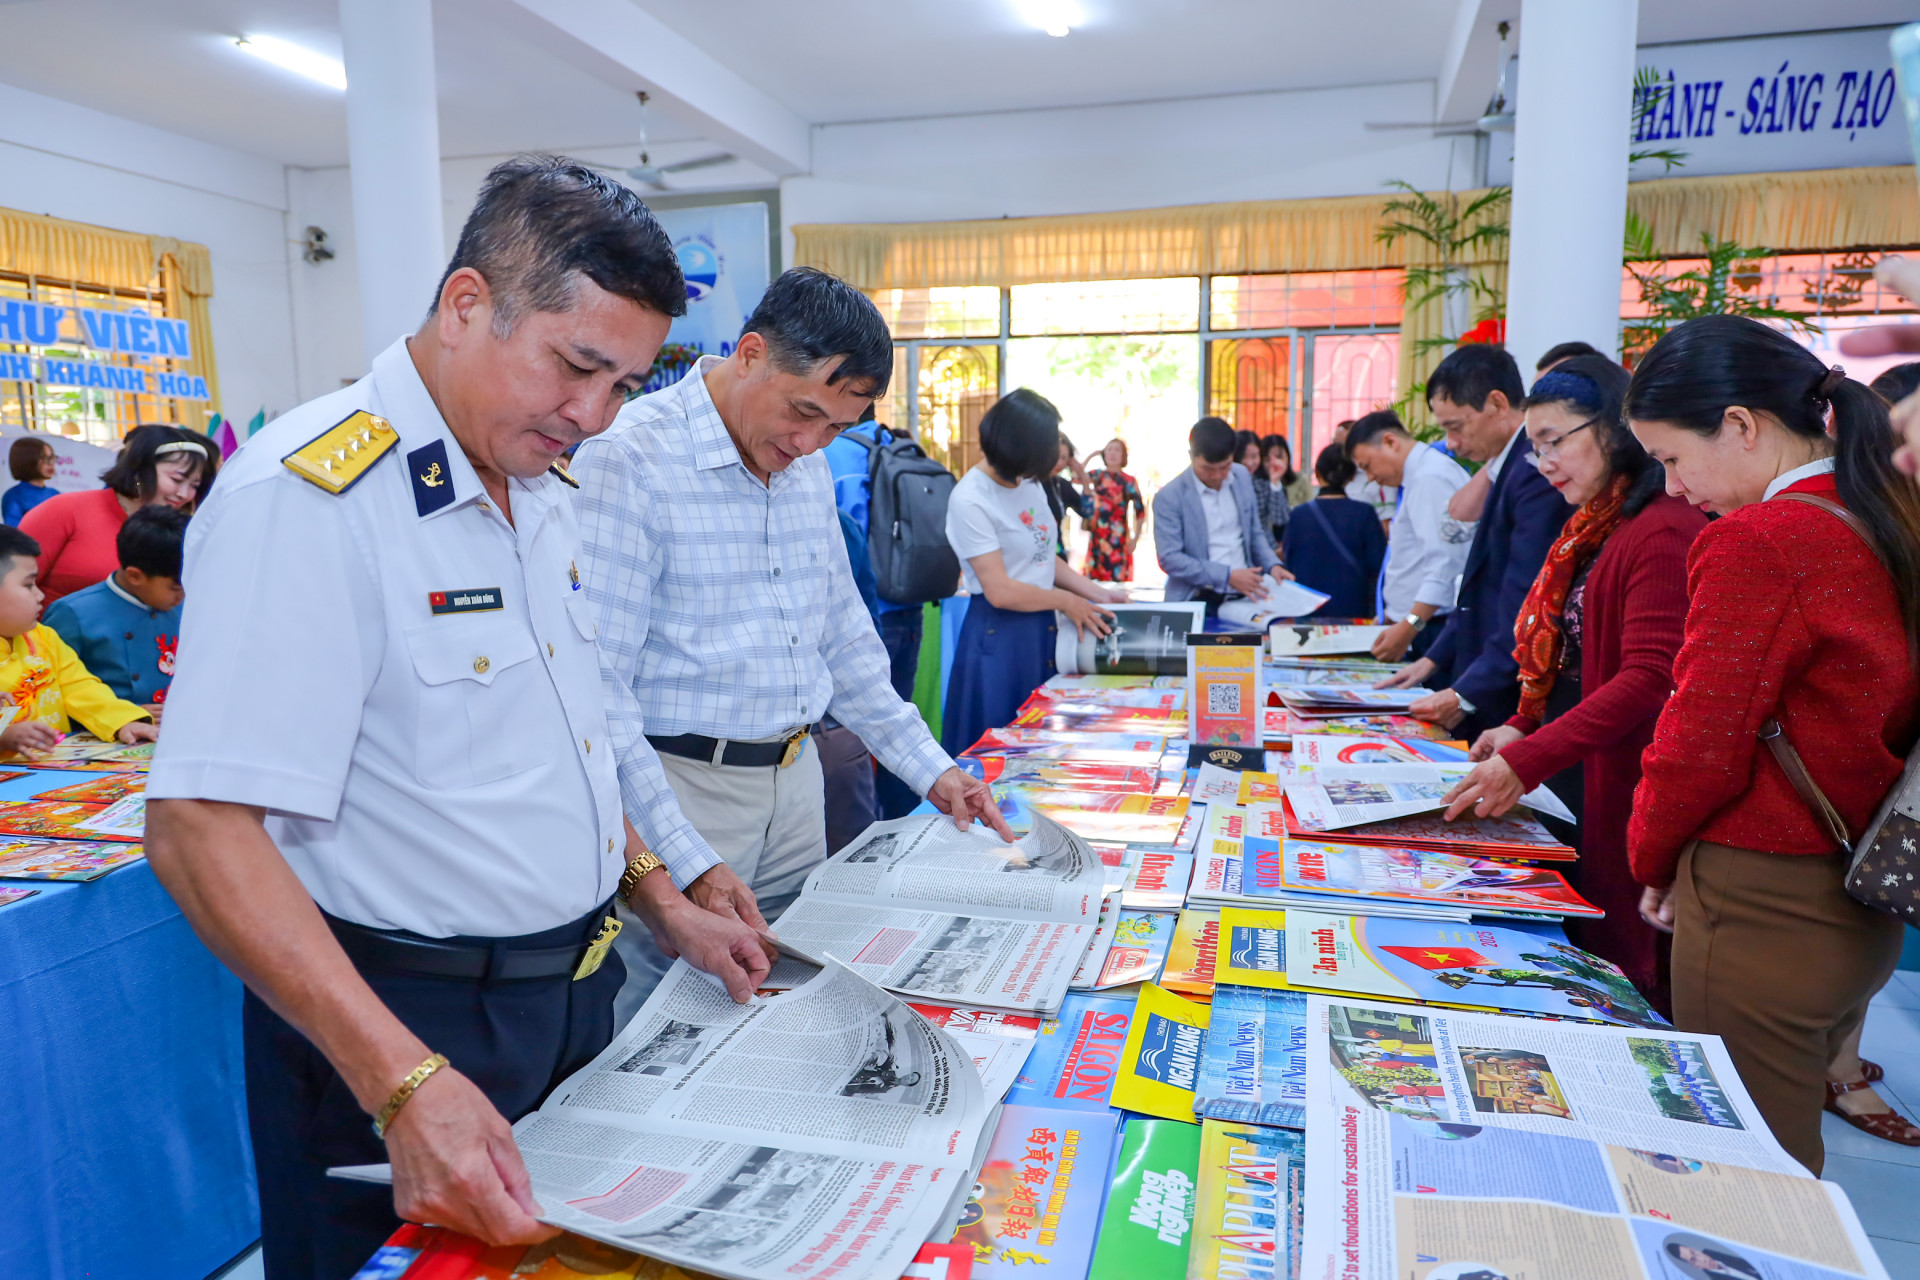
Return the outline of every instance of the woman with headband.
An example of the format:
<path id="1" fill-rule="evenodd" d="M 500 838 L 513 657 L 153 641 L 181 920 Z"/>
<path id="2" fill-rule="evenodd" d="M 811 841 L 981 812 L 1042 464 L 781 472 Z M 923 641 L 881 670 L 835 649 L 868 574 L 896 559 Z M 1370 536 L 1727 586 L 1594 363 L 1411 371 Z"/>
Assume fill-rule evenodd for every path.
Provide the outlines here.
<path id="1" fill-rule="evenodd" d="M 103 488 L 59 495 L 39 505 L 23 519 L 20 529 L 41 545 L 39 583 L 48 606 L 61 597 L 105 579 L 120 566 L 116 538 L 129 513 L 153 502 L 189 511 L 204 495 L 216 468 L 209 438 L 183 428 L 149 423 L 130 430 L 115 464 L 102 474 Z"/>
<path id="2" fill-rule="evenodd" d="M 1630 376 L 1618 364 L 1599 355 L 1573 357 L 1536 379 L 1526 403 L 1526 430 L 1534 448 L 1528 459 L 1574 509 L 1516 617 L 1515 636 L 1521 695 L 1515 716 L 1480 735 L 1471 753 L 1478 766 L 1453 791 L 1448 815 L 1498 816 L 1512 808 L 1524 792 L 1545 783 L 1582 816 L 1576 829 L 1559 833 L 1579 847 L 1581 857 L 1569 875 L 1582 894 L 1606 912 L 1605 919 L 1567 922 L 1573 943 L 1618 965 L 1663 1014 L 1670 1010 L 1667 937 L 1638 916 L 1641 893 L 1627 859 L 1627 823 L 1643 754 L 1670 689 L 1687 611 L 1686 563 L 1690 546 L 1707 521 L 1695 507 L 1663 492 L 1665 473 L 1628 431 L 1621 412 Z"/>
<path id="3" fill-rule="evenodd" d="M 1689 608 L 1671 695 L 1646 753 L 1629 823 L 1629 850 L 1648 922 L 1672 932 L 1673 1021 L 1680 1030 L 1720 1034 L 1753 1100 L 1782 1146 L 1817 1175 L 1822 1168 L 1821 1106 L 1897 1142 L 1913 1130 L 1858 1080 L 1829 1083 L 1825 1079 L 1899 959 L 1901 919 L 1856 903 L 1843 889 L 1848 859 L 1761 735 L 1785 740 L 1854 839 L 1898 779 L 1920 728 L 1920 685 L 1913 654 L 1920 623 L 1920 491 L 1893 466 L 1893 438 L 1885 402 L 1778 331 L 1743 317 L 1715 316 L 1690 321 L 1666 335 L 1637 365 L 1625 410 L 1634 436 L 1666 468 L 1668 491 L 1722 517 L 1697 537 L 1689 557 Z"/>

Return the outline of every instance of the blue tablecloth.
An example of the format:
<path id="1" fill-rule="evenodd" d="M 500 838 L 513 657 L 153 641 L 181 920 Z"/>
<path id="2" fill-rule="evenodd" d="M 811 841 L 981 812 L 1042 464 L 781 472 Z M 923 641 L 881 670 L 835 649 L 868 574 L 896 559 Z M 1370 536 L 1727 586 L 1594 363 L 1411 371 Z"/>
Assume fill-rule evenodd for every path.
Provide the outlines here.
<path id="1" fill-rule="evenodd" d="M 0 1276 L 56 1280 L 84 1277 L 201 1280 L 258 1238 L 258 1214 L 246 1120 L 240 1024 L 241 984 L 199 942 L 144 860 L 89 883 L 1 882 L 42 892 L 0 909 L 0 1160 L 4 1160 L 5 1226 L 0 1229 Z"/>

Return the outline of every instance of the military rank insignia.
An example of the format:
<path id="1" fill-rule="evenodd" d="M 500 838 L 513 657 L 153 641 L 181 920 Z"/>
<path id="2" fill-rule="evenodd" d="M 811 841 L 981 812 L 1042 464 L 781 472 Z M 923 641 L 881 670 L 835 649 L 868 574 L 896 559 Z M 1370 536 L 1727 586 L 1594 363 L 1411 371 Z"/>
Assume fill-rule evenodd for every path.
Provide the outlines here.
<path id="1" fill-rule="evenodd" d="M 444 440 L 435 440 L 408 453 L 406 458 L 417 514 L 423 517 L 450 505 L 455 497 L 447 452 Z"/>
<path id="2" fill-rule="evenodd" d="M 305 445 L 284 457 L 283 464 L 301 477 L 332 494 L 338 495 L 353 485 L 398 443 L 399 437 L 386 419 L 362 410 L 357 411 Z"/>

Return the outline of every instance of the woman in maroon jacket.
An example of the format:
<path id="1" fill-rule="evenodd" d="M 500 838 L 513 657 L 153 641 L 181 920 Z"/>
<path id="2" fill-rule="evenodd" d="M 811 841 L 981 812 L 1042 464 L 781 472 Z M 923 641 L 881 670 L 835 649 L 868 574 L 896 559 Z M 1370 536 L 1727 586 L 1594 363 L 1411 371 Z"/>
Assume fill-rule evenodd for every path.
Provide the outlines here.
<path id="1" fill-rule="evenodd" d="M 1504 814 L 1527 791 L 1544 783 L 1583 813 L 1576 835 L 1582 858 L 1570 874 L 1581 893 L 1608 913 L 1602 920 L 1568 922 L 1573 942 L 1619 965 L 1657 1008 L 1670 1010 L 1667 938 L 1637 914 L 1641 891 L 1627 864 L 1627 818 L 1640 776 L 1640 758 L 1668 695 L 1686 613 L 1685 556 L 1706 518 L 1683 501 L 1663 494 L 1664 473 L 1626 429 L 1621 412 L 1629 375 L 1613 361 L 1590 355 L 1569 360 L 1537 379 L 1527 400 L 1526 425 L 1542 475 L 1575 507 L 1516 619 L 1516 656 L 1521 672 L 1520 713 L 1477 739 L 1471 756 L 1482 763 L 1455 788 L 1448 813 Z"/>
<path id="2" fill-rule="evenodd" d="M 1746 318 L 1717 316 L 1691 321 L 1665 336 L 1637 367 L 1626 401 L 1630 428 L 1667 471 L 1669 490 L 1722 517 L 1699 536 L 1689 557 L 1689 610 L 1671 695 L 1646 754 L 1628 832 L 1633 871 L 1647 888 L 1642 913 L 1673 930 L 1674 1021 L 1681 1029 L 1721 1034 L 1745 1085 L 1782 1146 L 1817 1174 L 1823 1163 L 1820 1123 L 1827 1073 L 1896 963 L 1903 935 L 1899 919 L 1855 903 L 1843 890 L 1846 861 L 1758 736 L 1775 721 L 1855 837 L 1898 778 L 1920 727 L 1920 691 L 1912 651 L 1920 626 L 1920 491 L 1892 466 L 1893 437 L 1883 401 L 1779 332 Z M 1865 526 L 1864 538 L 1825 505 L 1840 504 Z M 1855 1109 L 1844 1089 L 1834 1108 L 1856 1117 L 1885 1108 Z"/>

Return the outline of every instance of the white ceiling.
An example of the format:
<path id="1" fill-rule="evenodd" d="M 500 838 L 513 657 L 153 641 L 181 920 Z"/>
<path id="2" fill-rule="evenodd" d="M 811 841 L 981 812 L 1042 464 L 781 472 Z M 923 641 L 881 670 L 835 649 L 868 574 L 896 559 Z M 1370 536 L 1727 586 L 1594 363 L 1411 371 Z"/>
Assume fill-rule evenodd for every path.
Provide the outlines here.
<path id="1" fill-rule="evenodd" d="M 1476 34 L 1520 6 L 1514 0 L 1076 0 L 1085 21 L 1062 40 L 1026 25 L 1014 0 L 618 0 L 638 6 L 806 122 L 823 123 L 1437 79 L 1459 11 L 1477 12 Z M 0 81 L 294 166 L 338 165 L 347 159 L 343 96 L 241 54 L 230 42 L 240 34 L 270 34 L 339 56 L 335 0 L 10 0 L 0 3 Z M 637 148 L 638 118 L 632 95 L 503 24 L 497 7 L 474 0 L 437 0 L 435 18 L 443 153 L 485 157 L 526 149 L 572 150 L 615 161 Z M 1641 43 L 1903 22 L 1914 16 L 1910 0 L 1641 0 Z M 707 153 L 698 119 L 657 103 L 651 121 L 656 163 Z M 680 186 L 734 186 L 766 178 L 748 165 L 689 174 Z"/>

